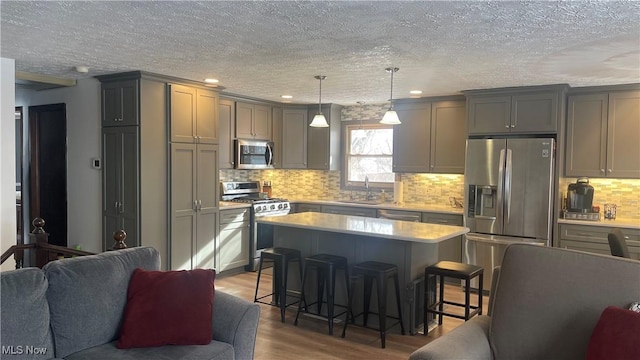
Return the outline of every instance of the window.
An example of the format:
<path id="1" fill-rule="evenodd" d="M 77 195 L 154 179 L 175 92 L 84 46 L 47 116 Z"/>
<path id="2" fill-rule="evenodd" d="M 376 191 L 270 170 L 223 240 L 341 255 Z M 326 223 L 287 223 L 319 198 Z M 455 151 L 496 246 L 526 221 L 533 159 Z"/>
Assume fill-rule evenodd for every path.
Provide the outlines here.
<path id="1" fill-rule="evenodd" d="M 345 170 L 344 179 L 346 179 L 345 183 L 345 187 L 364 187 L 365 177 L 367 177 L 371 187 L 386 188 L 390 188 L 394 181 L 394 174 L 392 170 L 393 140 L 393 127 L 389 125 L 382 125 L 378 123 L 374 124 L 346 125 Z"/>

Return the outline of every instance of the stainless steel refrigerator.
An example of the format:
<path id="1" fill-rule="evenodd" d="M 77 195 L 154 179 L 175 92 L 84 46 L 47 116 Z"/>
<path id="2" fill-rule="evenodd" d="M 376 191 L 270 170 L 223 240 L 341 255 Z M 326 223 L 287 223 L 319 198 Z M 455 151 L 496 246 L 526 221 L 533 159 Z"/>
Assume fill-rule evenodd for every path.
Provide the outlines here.
<path id="1" fill-rule="evenodd" d="M 552 202 L 554 190 L 554 138 L 504 138 L 500 139 L 467 139 L 465 174 L 465 201 L 464 216 L 465 226 L 470 227 L 470 232 L 465 236 L 463 256 L 466 263 L 484 266 L 484 290 L 488 291 L 491 286 L 493 267 L 500 265 L 506 244 L 520 242 L 526 242 L 538 245 L 550 245 L 552 229 Z"/>

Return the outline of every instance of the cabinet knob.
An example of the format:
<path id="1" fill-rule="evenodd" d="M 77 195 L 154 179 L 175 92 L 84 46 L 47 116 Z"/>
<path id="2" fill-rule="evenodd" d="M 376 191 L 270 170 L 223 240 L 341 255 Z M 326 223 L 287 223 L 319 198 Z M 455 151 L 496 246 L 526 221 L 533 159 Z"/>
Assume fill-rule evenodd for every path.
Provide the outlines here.
<path id="1" fill-rule="evenodd" d="M 511 128 L 515 128 L 516 126 L 517 125 L 513 124 L 512 123 Z"/>
<path id="2" fill-rule="evenodd" d="M 505 125 L 505 128 L 509 129 L 507 128 L 511 127 L 509 125 Z"/>
<path id="3" fill-rule="evenodd" d="M 606 170 L 602 169 L 599 171 L 604 174 L 606 172 L 604 171 Z"/>
<path id="4" fill-rule="evenodd" d="M 608 169 L 608 173 L 611 174 L 612 173 L 612 169 Z"/>

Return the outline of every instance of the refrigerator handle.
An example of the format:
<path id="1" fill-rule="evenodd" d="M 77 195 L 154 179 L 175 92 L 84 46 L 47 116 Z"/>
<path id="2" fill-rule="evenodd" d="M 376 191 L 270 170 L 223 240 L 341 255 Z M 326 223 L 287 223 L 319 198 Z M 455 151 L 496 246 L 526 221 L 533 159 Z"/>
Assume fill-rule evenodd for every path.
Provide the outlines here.
<path id="1" fill-rule="evenodd" d="M 506 153 L 505 180 L 505 187 L 506 209 L 506 222 L 509 223 L 510 221 L 511 199 L 511 192 L 512 186 L 511 182 L 512 178 L 512 150 L 507 148 Z"/>
<path id="2" fill-rule="evenodd" d="M 505 149 L 501 149 L 499 156 L 498 182 L 497 201 L 497 212 L 499 220 L 498 226 L 501 230 L 503 225 L 502 222 L 504 218 L 503 213 L 503 209 L 504 199 L 503 197 L 504 193 L 505 159 Z"/>

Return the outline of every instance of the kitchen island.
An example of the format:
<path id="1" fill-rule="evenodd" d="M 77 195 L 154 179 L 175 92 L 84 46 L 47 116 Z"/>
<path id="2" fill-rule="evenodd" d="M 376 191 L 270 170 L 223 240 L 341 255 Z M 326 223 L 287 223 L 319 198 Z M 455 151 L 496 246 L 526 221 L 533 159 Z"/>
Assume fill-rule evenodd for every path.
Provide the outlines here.
<path id="1" fill-rule="evenodd" d="M 338 255 L 346 257 L 350 265 L 365 261 L 378 261 L 398 265 L 403 317 L 405 326 L 413 335 L 422 326 L 423 282 L 424 268 L 439 261 L 438 244 L 453 237 L 467 233 L 469 229 L 465 227 L 393 220 L 377 218 L 309 212 L 270 217 L 264 217 L 257 220 L 258 224 L 274 225 L 274 246 L 300 249 L 302 257 L 323 253 Z M 346 304 L 345 286 L 342 276 L 338 276 L 336 284 L 336 304 Z M 392 316 L 398 316 L 392 291 L 387 299 L 388 313 Z M 298 283 L 297 274 L 290 272 L 291 287 L 295 288 Z M 356 299 L 361 299 L 361 289 L 356 289 Z M 306 291 L 313 292 L 312 285 Z"/>

